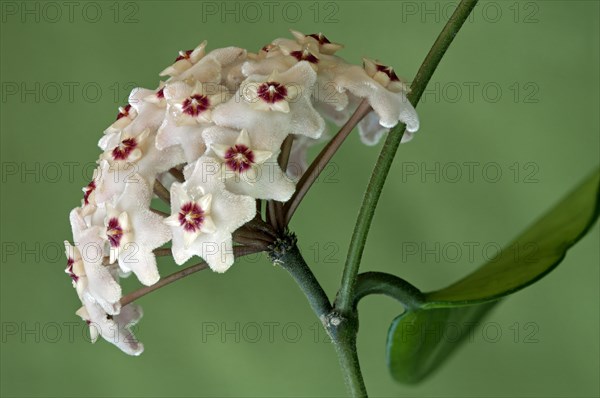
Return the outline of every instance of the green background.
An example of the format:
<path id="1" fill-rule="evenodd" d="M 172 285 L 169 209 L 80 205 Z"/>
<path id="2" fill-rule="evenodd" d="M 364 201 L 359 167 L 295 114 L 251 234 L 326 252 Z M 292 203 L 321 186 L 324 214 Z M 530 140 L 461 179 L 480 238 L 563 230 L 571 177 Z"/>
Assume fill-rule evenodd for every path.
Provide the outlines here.
<path id="1" fill-rule="evenodd" d="M 63 270 L 65 259 L 57 251 L 71 234 L 67 214 L 79 201 L 91 169 L 83 167 L 98 158 L 97 140 L 113 119 L 132 84 L 152 88 L 158 83 L 157 73 L 170 63 L 177 52 L 207 39 L 211 48 L 233 45 L 255 50 L 276 37 L 288 37 L 288 27 L 309 33 L 323 31 L 330 39 L 347 45 L 340 55 L 358 63 L 363 55 L 391 64 L 408 80 L 414 75 L 452 8 L 445 2 L 423 1 L 276 2 L 271 22 L 264 2 L 257 2 L 262 14 L 240 2 L 143 1 L 135 2 L 77 2 L 71 17 L 66 2 L 56 2 L 62 13 L 43 2 L 4 2 L 2 6 L 1 47 L 2 264 L 1 269 L 1 395 L 8 396 L 342 396 L 345 392 L 334 351 L 326 342 L 303 296 L 283 270 L 271 266 L 266 259 L 243 260 L 223 276 L 204 271 L 139 300 L 146 313 L 136 332 L 147 348 L 140 358 L 130 358 L 102 340 L 90 345 L 82 335 L 85 327 L 74 314 L 79 302 Z M 599 5 L 598 1 L 481 2 L 454 42 L 435 75 L 430 91 L 418 108 L 423 125 L 413 142 L 400 148 L 375 217 L 361 269 L 387 271 L 403 277 L 424 290 L 442 287 L 486 261 L 484 248 L 503 246 L 599 165 Z M 412 388 L 395 384 L 387 372 L 384 354 L 387 327 L 402 308 L 384 297 L 369 298 L 361 304 L 361 327 L 358 344 L 366 383 L 372 396 L 521 396 L 586 397 L 599 395 L 599 234 L 597 225 L 568 255 L 561 267 L 537 284 L 511 297 L 491 314 L 484 328 L 424 384 Z M 305 200 L 292 224 L 303 252 L 331 298 L 336 292 L 354 219 L 379 148 L 364 147 L 354 134 L 336 157 L 328 179 L 322 178 Z M 164 276 L 178 269 L 173 263 L 162 259 L 159 269 Z M 475 173 L 470 180 L 465 162 L 475 162 Z M 65 162 L 75 162 L 71 179 Z M 137 286 L 134 280 L 127 280 L 126 292 Z M 414 168 L 434 174 L 410 174 Z M 467 245 L 477 245 L 469 259 Z M 234 14 L 219 15 L 225 6 Z M 38 93 L 23 95 L 23 87 Z M 20 14 L 26 6 L 34 14 Z"/>

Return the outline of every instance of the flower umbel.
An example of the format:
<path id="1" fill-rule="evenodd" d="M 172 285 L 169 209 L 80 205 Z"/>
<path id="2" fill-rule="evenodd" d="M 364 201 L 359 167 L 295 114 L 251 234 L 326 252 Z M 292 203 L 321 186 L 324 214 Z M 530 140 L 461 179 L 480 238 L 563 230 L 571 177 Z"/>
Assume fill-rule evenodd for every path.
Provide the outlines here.
<path id="1" fill-rule="evenodd" d="M 220 274 L 233 266 L 236 254 L 264 251 L 287 226 L 284 204 L 300 191 L 307 191 L 303 178 L 308 167 L 308 148 L 329 141 L 324 117 L 338 124 L 353 123 L 351 115 L 363 100 L 371 104 L 366 117 L 356 120 L 348 132 L 357 124 L 363 141 L 371 145 L 400 121 L 407 124 L 408 138 L 420 127 L 416 112 L 406 98 L 408 89 L 392 68 L 365 58 L 362 66 L 352 65 L 334 53 L 343 48 L 321 33 L 305 34 L 292 30 L 293 39 L 276 39 L 254 54 L 236 46 L 206 51 L 206 41 L 193 49 L 179 52 L 173 63 L 159 74 L 168 78 L 150 89 L 136 88 L 129 94 L 128 103 L 119 108 L 116 119 L 104 132 L 98 143 L 102 151 L 92 179 L 85 188 L 81 206 L 72 210 L 70 217 L 74 243 L 65 242 L 68 274 L 82 304 L 77 314 L 89 324 L 93 342 L 99 335 L 130 355 L 140 355 L 144 348 L 130 329 L 142 316 L 141 308 L 123 298 L 119 280 L 134 275 L 149 290 L 161 285 L 157 254 L 171 254 L 178 266 L 195 257 Z M 157 203 L 158 198 L 171 208 L 168 214 Z M 261 200 L 267 201 L 264 219 Z"/>

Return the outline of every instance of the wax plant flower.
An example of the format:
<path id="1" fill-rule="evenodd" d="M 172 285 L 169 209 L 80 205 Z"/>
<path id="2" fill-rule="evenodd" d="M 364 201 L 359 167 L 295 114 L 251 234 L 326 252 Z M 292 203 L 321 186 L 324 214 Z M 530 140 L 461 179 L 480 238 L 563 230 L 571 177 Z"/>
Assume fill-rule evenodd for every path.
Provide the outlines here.
<path id="1" fill-rule="evenodd" d="M 273 263 L 286 269 L 299 285 L 329 335 L 338 354 L 349 392 L 354 396 L 366 395 L 356 349 L 359 299 L 370 294 L 385 294 L 400 301 L 405 311 L 393 321 L 388 336 L 388 363 L 393 376 L 400 381 L 415 382 L 429 374 L 453 347 L 448 341 L 425 341 L 419 336 L 403 334 L 407 325 L 481 317 L 498 299 L 527 285 L 556 265 L 596 218 L 597 173 L 518 240 L 534 241 L 543 249 L 532 265 L 506 258 L 482 268 L 446 289 L 425 293 L 396 276 L 380 272 L 358 273 L 362 251 L 378 199 L 399 143 L 411 141 L 421 124 L 414 108 L 439 61 L 476 2 L 466 0 L 461 3 L 433 47 L 411 86 L 401 80 L 393 68 L 369 57 L 354 65 L 336 54 L 343 48 L 321 33 L 305 34 L 292 30 L 293 39 L 276 39 L 254 53 L 233 46 L 210 51 L 206 40 L 193 50 L 183 51 L 160 74 L 166 79 L 150 89 L 136 88 L 98 142 L 102 150 L 92 180 L 84 189 L 82 204 L 70 213 L 74 243 L 66 242 L 67 270 L 82 306 L 76 313 L 89 324 L 93 342 L 99 335 L 128 354 L 140 355 L 144 348 L 130 330 L 143 314 L 135 299 L 203 268 L 224 274 L 240 256 L 265 251 Z M 360 211 L 336 299 L 332 304 L 296 246 L 296 237 L 289 227 L 293 215 L 319 174 L 356 126 L 365 145 L 377 145 L 386 136 Z M 200 262 L 164 278 L 155 257 L 170 255 L 179 266 L 194 258 Z M 145 288 L 123 295 L 119 280 L 134 275 Z M 307 148 L 324 144 L 320 153 L 309 162 Z M 153 207 L 153 196 L 171 207 L 168 213 Z M 326 133 L 326 120 L 341 127 L 336 134 Z M 558 217 L 575 206 L 579 209 L 573 217 Z M 551 239 L 543 231 L 553 229 Z"/>

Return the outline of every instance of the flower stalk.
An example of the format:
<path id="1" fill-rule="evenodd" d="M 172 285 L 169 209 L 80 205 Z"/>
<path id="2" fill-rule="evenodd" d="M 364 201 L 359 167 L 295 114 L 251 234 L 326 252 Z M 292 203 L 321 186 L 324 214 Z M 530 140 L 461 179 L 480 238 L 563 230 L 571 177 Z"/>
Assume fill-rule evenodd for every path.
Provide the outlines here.
<path id="1" fill-rule="evenodd" d="M 313 161 L 298 183 L 296 190 L 291 199 L 284 205 L 285 217 L 285 225 L 287 226 L 301 202 L 321 173 L 354 128 L 371 110 L 369 103 L 365 100 L 363 100 L 352 115 L 331 141 L 327 144 Z"/>
<path id="2" fill-rule="evenodd" d="M 399 145 L 405 130 L 405 125 L 399 124 L 390 131 L 382 148 L 368 184 L 359 213 L 351 240 L 336 304 L 338 309 L 343 312 L 349 312 L 352 308 L 357 276 L 366 242 L 367 237 L 380 196 Z M 479 0 L 462 0 L 448 21 L 423 62 L 411 86 L 411 92 L 407 95 L 413 106 L 417 105 L 427 85 L 449 46 Z"/>

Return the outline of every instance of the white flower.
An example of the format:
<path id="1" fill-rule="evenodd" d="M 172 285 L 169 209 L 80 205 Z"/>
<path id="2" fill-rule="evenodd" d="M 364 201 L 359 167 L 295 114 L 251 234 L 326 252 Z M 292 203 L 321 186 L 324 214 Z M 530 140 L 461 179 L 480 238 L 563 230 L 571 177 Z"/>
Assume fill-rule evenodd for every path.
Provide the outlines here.
<path id="1" fill-rule="evenodd" d="M 219 127 L 214 127 L 205 131 L 204 136 L 207 145 L 210 149 L 209 155 L 217 159 L 221 165 L 221 171 L 225 181 L 225 185 L 228 190 L 234 193 L 250 196 L 259 199 L 272 199 L 284 202 L 291 197 L 295 189 L 294 183 L 285 176 L 277 161 L 278 156 L 282 141 L 271 135 L 264 134 L 260 131 L 250 132 L 244 129 L 240 131 Z"/>
<path id="2" fill-rule="evenodd" d="M 391 68 L 378 64 L 373 68 L 371 64 L 367 62 L 365 66 L 368 70 L 355 66 L 340 67 L 334 78 L 334 82 L 340 91 L 349 91 L 357 97 L 367 99 L 372 108 L 379 118 L 379 124 L 385 128 L 393 128 L 399 121 L 406 124 L 406 130 L 410 133 L 416 132 L 420 126 L 418 116 L 414 108 L 407 98 L 405 87 L 399 80 Z M 381 83 L 387 84 L 384 87 Z"/>
<path id="3" fill-rule="evenodd" d="M 255 201 L 248 196 L 236 195 L 225 190 L 225 186 L 219 177 L 219 165 L 213 159 L 201 157 L 196 163 L 188 166 L 186 182 L 182 183 L 174 183 L 171 187 L 171 216 L 164 220 L 171 228 L 173 237 L 172 251 L 175 262 L 180 265 L 195 255 L 204 259 L 213 271 L 224 272 L 234 263 L 232 232 L 252 219 L 256 213 Z"/>
<path id="4" fill-rule="evenodd" d="M 361 141 L 366 145 L 373 146 L 378 144 L 381 139 L 390 129 L 379 125 L 379 116 L 371 110 L 357 125 Z M 324 102 L 316 102 L 315 107 L 325 118 L 338 126 L 342 126 L 354 112 L 360 103 L 361 99 L 351 94 L 348 97 L 348 105 L 345 109 L 337 110 L 332 106 Z M 405 143 L 411 140 L 414 135 L 412 132 L 405 131 L 400 142 Z"/>
<path id="5" fill-rule="evenodd" d="M 115 121 L 105 130 L 105 134 L 107 134 L 116 131 L 114 130 L 119 130 L 123 129 L 129 125 L 137 117 L 137 113 L 136 109 L 131 106 L 131 103 L 126 105 L 118 108 L 118 113 Z"/>
<path id="6" fill-rule="evenodd" d="M 160 74 L 160 76 L 176 76 L 187 70 L 203 58 L 205 54 L 205 48 L 208 42 L 204 41 L 193 50 L 180 51 L 174 63 L 168 67 L 163 70 Z"/>
<path id="7" fill-rule="evenodd" d="M 298 85 L 299 82 L 290 81 L 286 76 L 281 77 L 276 69 L 267 77 L 251 76 L 242 84 L 241 93 L 243 97 L 254 109 L 268 111 L 277 111 L 287 113 L 290 111 L 289 103 L 295 101 L 303 88 Z"/>
<path id="8" fill-rule="evenodd" d="M 217 125 L 234 128 L 239 130 L 245 129 L 258 132 L 262 135 L 272 135 L 283 139 L 290 134 L 300 134 L 315 138 L 320 137 L 325 128 L 324 120 L 313 107 L 310 100 L 313 86 L 316 80 L 316 74 L 306 61 L 298 63 L 285 72 L 273 74 L 269 76 L 251 75 L 241 86 L 235 97 L 216 108 L 213 114 L 213 120 Z"/>
<path id="9" fill-rule="evenodd" d="M 374 60 L 363 58 L 363 66 L 367 75 L 392 92 L 401 92 L 408 93 L 410 90 L 406 83 L 400 80 L 391 66 L 386 66 L 381 64 Z"/>
<path id="10" fill-rule="evenodd" d="M 86 222 L 82 213 L 82 209 L 76 208 L 71 211 L 70 218 L 75 246 L 77 247 L 78 253 L 71 252 L 67 255 L 75 261 L 83 261 L 83 268 L 78 266 L 77 271 L 79 275 L 83 275 L 82 268 L 87 279 L 84 286 L 78 287 L 78 292 L 81 291 L 84 296 L 89 296 L 91 300 L 97 303 L 108 313 L 113 314 L 117 313 L 120 309 L 121 288 L 110 271 L 109 267 L 104 265 L 105 250 L 104 252 L 105 242 L 101 236 L 102 232 L 101 226 L 91 226 Z"/>
<path id="11" fill-rule="evenodd" d="M 141 176 L 148 183 L 152 183 L 157 175 L 185 162 L 183 150 L 179 147 L 171 147 L 163 149 L 158 149 L 155 144 L 156 132 L 146 129 L 140 132 L 121 131 L 105 136 L 101 143 L 105 150 L 99 161 L 98 176 L 95 180 L 94 197 L 96 202 L 103 203 L 115 198 L 123 192 L 126 182 L 138 182 L 137 175 Z"/>
<path id="12" fill-rule="evenodd" d="M 174 146 L 181 147 L 185 155 L 185 160 L 189 163 L 194 161 L 204 153 L 206 149 L 202 137 L 202 131 L 212 123 L 212 110 L 219 104 L 229 99 L 230 95 L 225 87 L 215 83 L 204 83 L 198 82 L 188 83 L 179 81 L 167 84 L 164 91 L 167 102 L 167 112 L 166 117 L 159 129 L 156 139 L 156 147 L 161 150 Z"/>
<path id="13" fill-rule="evenodd" d="M 151 285 L 157 282 L 160 278 L 157 267 L 156 260 L 153 250 L 161 246 L 172 238 L 169 228 L 164 225 L 162 217 L 149 210 L 152 194 L 152 190 L 141 176 L 137 183 L 127 183 L 124 192 L 113 205 L 107 206 L 107 211 L 104 223 L 105 227 L 104 235 L 108 241 L 110 249 L 110 264 L 118 260 L 119 266 L 123 272 L 133 271 L 142 284 Z"/>
<path id="14" fill-rule="evenodd" d="M 76 289 L 80 301 L 88 284 L 84 266 L 83 260 L 79 251 L 75 246 L 71 245 L 68 241 L 64 241 L 65 248 L 67 259 L 67 266 L 65 271 L 71 278 L 73 287 Z"/>
<path id="15" fill-rule="evenodd" d="M 195 80 L 205 82 L 215 82 L 224 85 L 230 90 L 235 91 L 244 78 L 241 72 L 241 67 L 247 56 L 246 50 L 238 47 L 227 47 L 214 50 L 210 52 L 199 62 L 185 72 L 178 76 L 178 80 Z"/>
<path id="16" fill-rule="evenodd" d="M 211 110 L 219 104 L 229 99 L 228 90 L 224 87 L 218 84 L 210 82 L 191 81 L 187 82 L 181 81 L 167 84 L 164 91 L 168 106 L 168 113 L 173 116 L 177 125 L 196 125 L 200 123 L 211 123 Z"/>
<path id="17" fill-rule="evenodd" d="M 283 52 L 279 45 L 273 44 L 267 44 L 256 54 L 248 54 L 248 60 L 242 66 L 241 72 L 244 76 L 248 76 L 256 74 L 261 75 L 269 75 L 273 70 L 285 71 L 299 62 L 293 57 Z"/>
<path id="18" fill-rule="evenodd" d="M 95 342 L 100 334 L 106 341 L 113 344 L 127 354 L 137 356 L 141 354 L 144 349 L 143 344 L 138 341 L 131 331 L 131 327 L 135 325 L 141 318 L 143 314 L 142 309 L 138 305 L 132 304 L 122 307 L 120 313 L 116 315 L 107 314 L 100 306 L 86 298 L 83 301 L 84 306 L 75 313 L 89 324 L 91 341 Z"/>
<path id="19" fill-rule="evenodd" d="M 291 31 L 298 41 L 281 38 L 274 40 L 270 46 L 266 46 L 270 51 L 263 51 L 244 65 L 243 71 L 247 75 L 257 74 L 262 75 L 268 74 L 273 70 L 285 71 L 297 63 L 303 61 L 307 62 L 317 73 L 316 85 L 312 93 L 315 104 L 324 103 L 332 106 L 337 110 L 343 110 L 348 103 L 347 95 L 339 90 L 334 82 L 334 78 L 339 69 L 348 65 L 342 58 L 332 55 L 342 46 L 331 42 L 322 34 L 303 35 L 301 32 Z"/>
<path id="20" fill-rule="evenodd" d="M 165 82 L 161 81 L 158 88 L 152 92 L 148 92 L 151 91 L 143 88 L 133 90 L 137 90 L 142 91 L 138 93 L 136 91 L 136 98 L 142 98 L 142 100 L 157 105 L 155 106 L 163 108 L 166 107 L 166 100 L 164 94 L 164 90 Z"/>
<path id="21" fill-rule="evenodd" d="M 101 157 L 101 159 L 116 161 L 122 161 L 130 163 L 136 162 L 138 160 L 142 157 L 142 152 L 141 147 L 150 134 L 150 129 L 144 129 L 138 134 L 129 133 L 123 130 L 121 130 L 113 135 L 113 134 L 104 137 L 110 137 L 106 139 L 106 151 Z"/>
<path id="22" fill-rule="evenodd" d="M 165 117 L 166 109 L 166 100 L 164 96 L 164 83 L 161 82 L 158 88 L 153 90 L 142 88 L 134 88 L 129 95 L 128 101 L 132 108 L 134 108 L 137 116 L 130 124 L 122 130 L 133 133 L 146 130 L 152 131 L 156 131 L 161 124 Z"/>
<path id="23" fill-rule="evenodd" d="M 336 43 L 331 42 L 327 37 L 320 32 L 315 34 L 304 35 L 304 34 L 298 31 L 290 30 L 291 34 L 295 37 L 299 44 L 306 44 L 311 43 L 317 46 L 320 53 L 324 54 L 331 55 L 343 48 L 343 45 Z"/>
<path id="24" fill-rule="evenodd" d="M 281 49 L 283 54 L 293 57 L 297 62 L 306 61 L 316 71 L 318 70 L 322 55 L 320 53 L 318 44 L 311 42 L 307 42 L 300 44 L 294 41 L 284 39 L 280 39 L 273 42 Z"/>

